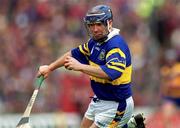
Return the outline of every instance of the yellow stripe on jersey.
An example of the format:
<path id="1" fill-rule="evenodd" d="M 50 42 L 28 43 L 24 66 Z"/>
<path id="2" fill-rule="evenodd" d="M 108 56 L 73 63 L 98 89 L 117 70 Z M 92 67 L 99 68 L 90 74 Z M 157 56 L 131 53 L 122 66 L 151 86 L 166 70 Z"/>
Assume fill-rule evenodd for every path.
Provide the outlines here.
<path id="1" fill-rule="evenodd" d="M 86 46 L 86 49 L 85 49 L 85 47 L 82 45 L 79 46 L 80 52 L 83 53 L 84 55 L 89 55 L 89 51 Z M 83 47 L 85 50 L 83 50 Z M 87 50 L 86 50 L 87 49 Z"/>
<path id="2" fill-rule="evenodd" d="M 130 66 L 125 68 L 124 72 L 122 73 L 121 77 L 118 78 L 112 81 L 112 83 L 113 85 L 126 84 L 130 83 L 131 81 L 132 67 L 132 65 L 130 65 Z"/>
<path id="3" fill-rule="evenodd" d="M 122 76 L 118 78 L 112 81 L 111 81 L 107 79 L 98 78 L 93 76 L 90 76 L 90 79 L 95 81 L 96 82 L 102 83 L 105 84 L 109 83 L 113 85 L 127 84 L 131 82 L 132 67 L 132 65 L 128 66 L 130 67 L 126 67 L 122 75 L 120 75 Z M 99 65 L 91 61 L 89 61 L 89 63 L 92 67 L 93 66 L 99 67 Z"/>
<path id="4" fill-rule="evenodd" d="M 99 65 L 89 60 L 90 65 L 92 66 L 99 67 Z"/>
<path id="5" fill-rule="evenodd" d="M 106 58 L 106 59 L 111 55 L 115 53 L 119 53 L 121 57 L 126 58 L 125 54 L 122 52 L 124 51 L 122 51 L 118 48 L 116 48 L 111 50 L 107 53 Z"/>
<path id="6" fill-rule="evenodd" d="M 81 45 L 80 44 L 79 48 L 82 54 L 83 53 L 85 56 L 86 54 L 84 50 L 83 50 Z"/>
<path id="7" fill-rule="evenodd" d="M 88 43 L 85 43 L 84 45 L 84 49 L 89 53 L 91 52 L 89 52 Z"/>
<path id="8" fill-rule="evenodd" d="M 124 70 L 119 68 L 115 66 L 112 66 L 107 64 L 107 66 L 108 68 L 116 70 L 120 72 L 124 72 Z"/>
<path id="9" fill-rule="evenodd" d="M 104 83 L 110 83 L 108 82 L 109 80 L 108 79 L 104 79 L 95 77 L 94 76 L 90 76 L 90 79 L 100 83 L 106 84 Z M 99 67 L 99 65 L 91 61 L 89 61 L 89 64 L 92 66 Z"/>
<path id="10" fill-rule="evenodd" d="M 110 62 L 112 65 L 117 66 L 121 66 L 125 68 L 126 65 L 122 63 L 118 62 Z"/>

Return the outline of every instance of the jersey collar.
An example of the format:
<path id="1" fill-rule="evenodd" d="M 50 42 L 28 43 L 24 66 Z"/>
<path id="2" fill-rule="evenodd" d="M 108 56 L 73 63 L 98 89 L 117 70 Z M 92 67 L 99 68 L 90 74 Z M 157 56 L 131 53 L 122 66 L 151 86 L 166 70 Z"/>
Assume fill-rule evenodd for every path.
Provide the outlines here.
<path id="1" fill-rule="evenodd" d="M 103 42 L 106 42 L 112 38 L 113 37 L 117 35 L 119 35 L 120 29 L 114 28 L 112 28 L 112 31 L 108 34 L 108 38 Z"/>

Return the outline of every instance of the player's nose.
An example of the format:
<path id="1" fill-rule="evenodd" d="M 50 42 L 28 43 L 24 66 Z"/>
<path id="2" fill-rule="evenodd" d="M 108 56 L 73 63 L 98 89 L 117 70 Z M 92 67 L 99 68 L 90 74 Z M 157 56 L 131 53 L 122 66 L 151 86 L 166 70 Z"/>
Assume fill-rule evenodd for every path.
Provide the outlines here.
<path id="1" fill-rule="evenodd" d="M 97 32 L 98 30 L 98 26 L 95 24 L 93 27 L 94 32 Z"/>

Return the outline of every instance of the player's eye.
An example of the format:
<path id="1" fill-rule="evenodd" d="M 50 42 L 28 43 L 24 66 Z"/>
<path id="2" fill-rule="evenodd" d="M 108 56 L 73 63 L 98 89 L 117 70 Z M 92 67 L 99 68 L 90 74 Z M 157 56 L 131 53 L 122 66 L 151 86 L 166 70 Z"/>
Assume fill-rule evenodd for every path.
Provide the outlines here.
<path id="1" fill-rule="evenodd" d="M 94 24 L 88 24 L 88 27 L 90 27 L 94 26 Z"/>
<path id="2" fill-rule="evenodd" d="M 101 26 L 103 24 L 101 23 L 96 23 L 97 26 Z"/>

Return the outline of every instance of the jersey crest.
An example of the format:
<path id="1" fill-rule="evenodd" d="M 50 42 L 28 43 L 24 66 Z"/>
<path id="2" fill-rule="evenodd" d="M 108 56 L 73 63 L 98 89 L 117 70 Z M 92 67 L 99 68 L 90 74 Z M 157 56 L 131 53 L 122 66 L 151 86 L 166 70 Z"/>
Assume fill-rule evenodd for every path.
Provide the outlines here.
<path id="1" fill-rule="evenodd" d="M 102 61 L 105 60 L 105 51 L 106 50 L 102 49 L 99 55 L 98 59 Z"/>

